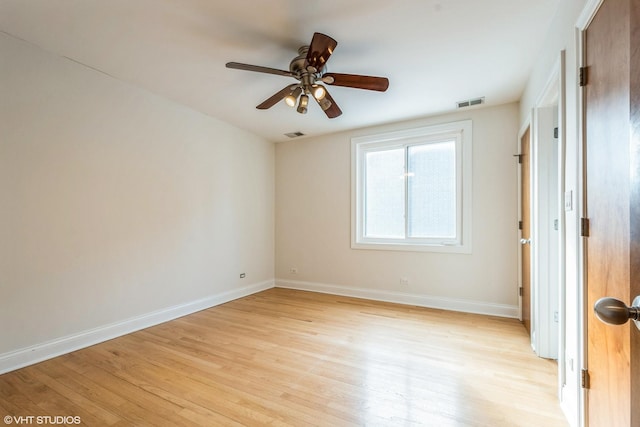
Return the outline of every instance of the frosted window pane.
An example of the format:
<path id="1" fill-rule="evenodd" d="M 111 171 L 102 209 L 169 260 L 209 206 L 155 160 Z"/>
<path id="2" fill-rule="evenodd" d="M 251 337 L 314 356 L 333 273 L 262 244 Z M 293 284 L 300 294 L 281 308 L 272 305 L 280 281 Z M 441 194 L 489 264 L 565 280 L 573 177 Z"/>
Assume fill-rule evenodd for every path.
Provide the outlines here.
<path id="1" fill-rule="evenodd" d="M 366 153 L 365 200 L 365 236 L 370 237 L 403 238 L 405 233 L 404 216 L 404 148 Z"/>
<path id="2" fill-rule="evenodd" d="M 456 166 L 455 141 L 442 142 L 409 147 L 408 156 L 408 204 L 409 208 L 408 229 L 408 237 L 455 238 L 456 234 Z"/>

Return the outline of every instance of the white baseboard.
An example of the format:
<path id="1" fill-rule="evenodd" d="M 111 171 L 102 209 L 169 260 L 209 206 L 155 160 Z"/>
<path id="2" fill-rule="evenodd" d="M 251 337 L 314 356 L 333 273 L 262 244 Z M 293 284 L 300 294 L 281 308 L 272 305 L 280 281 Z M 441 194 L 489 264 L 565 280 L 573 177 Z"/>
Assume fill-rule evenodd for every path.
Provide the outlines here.
<path id="1" fill-rule="evenodd" d="M 203 298 L 195 301 L 170 307 L 125 320 L 78 333 L 0 355 L 0 374 L 8 372 L 74 351 L 130 333 L 190 314 L 274 287 L 286 288 L 353 297 L 455 311 L 515 318 L 519 315 L 517 306 L 498 304 L 441 297 L 357 288 L 311 282 L 295 281 L 276 279 L 255 284 Z"/>
<path id="2" fill-rule="evenodd" d="M 309 291 L 381 301 L 454 311 L 513 318 L 519 318 L 519 306 L 449 298 L 405 293 L 357 288 L 311 282 L 276 279 L 275 287 Z"/>
<path id="3" fill-rule="evenodd" d="M 213 295 L 194 301 L 166 308 L 125 320 L 78 333 L 0 355 L 0 374 L 14 370 L 102 342 L 190 314 L 274 287 L 274 280 L 259 283 Z"/>

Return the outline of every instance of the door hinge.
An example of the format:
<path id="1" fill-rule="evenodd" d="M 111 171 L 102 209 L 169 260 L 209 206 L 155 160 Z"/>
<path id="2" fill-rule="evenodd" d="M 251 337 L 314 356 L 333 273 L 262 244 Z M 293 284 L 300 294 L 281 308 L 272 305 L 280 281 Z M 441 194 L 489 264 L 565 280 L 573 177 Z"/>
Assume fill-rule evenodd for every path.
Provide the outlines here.
<path id="1" fill-rule="evenodd" d="M 523 221 L 518 221 L 518 230 L 522 230 L 523 228 Z"/>
<path id="2" fill-rule="evenodd" d="M 519 287 L 519 296 L 522 297 L 523 295 L 523 287 Z"/>
<path id="3" fill-rule="evenodd" d="M 579 72 L 579 86 L 582 87 L 586 86 L 588 82 L 588 68 L 586 67 L 580 67 Z"/>
<path id="4" fill-rule="evenodd" d="M 522 154 L 515 154 L 517 155 L 513 155 L 513 157 L 517 157 L 518 159 L 518 163 L 521 164 L 522 164 Z"/>
<path id="5" fill-rule="evenodd" d="M 554 139 L 558 139 L 559 135 L 559 128 L 557 127 L 555 127 L 553 133 L 553 135 Z"/>
<path id="6" fill-rule="evenodd" d="M 589 237 L 590 228 L 589 219 L 587 218 L 581 218 L 580 223 L 580 235 L 583 237 Z"/>
<path id="7" fill-rule="evenodd" d="M 582 369 L 581 372 L 581 387 L 585 389 L 589 389 L 590 387 L 590 377 L 589 373 L 587 369 Z"/>

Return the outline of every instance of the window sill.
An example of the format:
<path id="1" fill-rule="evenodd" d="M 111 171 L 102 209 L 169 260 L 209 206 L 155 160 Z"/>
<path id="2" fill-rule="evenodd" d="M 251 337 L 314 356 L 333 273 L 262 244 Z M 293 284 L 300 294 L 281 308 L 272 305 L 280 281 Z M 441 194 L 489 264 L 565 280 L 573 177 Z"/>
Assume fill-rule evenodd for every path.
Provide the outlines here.
<path id="1" fill-rule="evenodd" d="M 366 243 L 352 242 L 351 248 L 357 250 L 372 250 L 395 251 L 422 252 L 447 253 L 472 254 L 471 244 L 456 245 L 434 244 L 409 244 L 387 243 Z"/>

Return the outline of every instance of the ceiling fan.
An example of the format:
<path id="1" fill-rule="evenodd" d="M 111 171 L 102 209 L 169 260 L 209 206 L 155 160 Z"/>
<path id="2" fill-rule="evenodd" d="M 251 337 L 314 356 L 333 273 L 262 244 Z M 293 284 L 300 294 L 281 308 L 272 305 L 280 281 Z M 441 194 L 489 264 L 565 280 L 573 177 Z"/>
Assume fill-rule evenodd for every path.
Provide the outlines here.
<path id="1" fill-rule="evenodd" d="M 324 34 L 315 32 L 309 46 L 303 46 L 298 49 L 298 55 L 290 62 L 289 71 L 260 66 L 231 62 L 226 64 L 227 68 L 272 74 L 291 77 L 295 78 L 299 82 L 287 86 L 257 106 L 256 109 L 268 109 L 283 99 L 291 108 L 297 106 L 297 112 L 303 114 L 307 112 L 310 95 L 314 98 L 328 117 L 333 118 L 340 116 L 342 112 L 323 84 L 378 91 L 383 92 L 387 90 L 389 83 L 388 78 L 359 75 L 325 72 L 325 65 L 337 45 L 334 39 Z"/>

